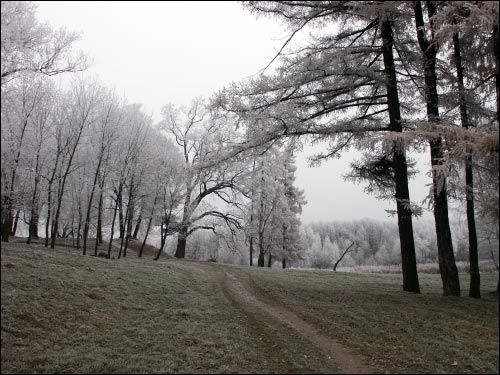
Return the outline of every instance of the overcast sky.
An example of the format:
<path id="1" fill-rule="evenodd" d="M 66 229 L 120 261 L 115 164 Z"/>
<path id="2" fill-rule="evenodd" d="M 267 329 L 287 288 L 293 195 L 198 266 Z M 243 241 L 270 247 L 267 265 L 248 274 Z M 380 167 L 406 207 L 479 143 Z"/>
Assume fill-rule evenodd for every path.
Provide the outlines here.
<path id="1" fill-rule="evenodd" d="M 208 97 L 216 90 L 233 81 L 238 81 L 257 73 L 270 61 L 288 35 L 287 31 L 278 21 L 253 15 L 236 2 L 48 2 L 39 2 L 38 14 L 40 19 L 56 27 L 64 26 L 70 30 L 81 31 L 83 36 L 77 47 L 85 51 L 94 60 L 87 73 L 98 76 L 105 84 L 115 88 L 131 102 L 143 103 L 145 110 L 158 119 L 161 106 L 170 102 L 177 105 L 187 104 L 194 98 L 200 96 Z M 364 187 L 343 181 L 342 175 L 348 172 L 350 162 L 358 155 L 349 152 L 339 159 L 326 162 L 319 167 L 308 167 L 306 159 L 314 150 L 307 146 L 297 159 L 297 185 L 304 190 L 308 204 L 304 207 L 302 217 L 304 222 L 359 219 L 364 217 L 395 220 L 387 216 L 386 209 L 395 209 L 395 203 L 377 200 L 363 192 Z M 424 173 L 428 171 L 430 162 L 428 155 L 420 156 L 418 166 L 423 172 L 410 183 L 411 201 L 421 201 L 428 192 L 430 180 Z"/>

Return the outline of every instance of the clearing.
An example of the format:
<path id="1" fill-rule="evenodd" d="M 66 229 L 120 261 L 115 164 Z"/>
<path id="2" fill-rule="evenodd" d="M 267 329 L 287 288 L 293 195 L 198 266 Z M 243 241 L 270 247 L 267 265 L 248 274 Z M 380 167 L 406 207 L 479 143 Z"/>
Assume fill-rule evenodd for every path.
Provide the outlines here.
<path id="1" fill-rule="evenodd" d="M 466 298 L 467 290 L 462 291 L 463 297 L 442 297 L 439 275 L 420 274 L 422 295 L 402 293 L 400 274 L 361 274 L 255 268 L 164 258 L 154 262 L 151 255 L 139 260 L 133 252 L 119 260 L 82 256 L 77 251 L 58 247 L 52 251 L 38 244 L 2 243 L 1 264 L 1 373 L 24 372 L 193 372 L 198 373 L 243 372 L 247 373 L 362 372 L 496 372 L 498 368 L 497 299 L 489 291 L 496 289 L 496 273 L 482 273 L 483 300 Z M 463 290 L 469 284 L 465 273 L 461 278 Z"/>

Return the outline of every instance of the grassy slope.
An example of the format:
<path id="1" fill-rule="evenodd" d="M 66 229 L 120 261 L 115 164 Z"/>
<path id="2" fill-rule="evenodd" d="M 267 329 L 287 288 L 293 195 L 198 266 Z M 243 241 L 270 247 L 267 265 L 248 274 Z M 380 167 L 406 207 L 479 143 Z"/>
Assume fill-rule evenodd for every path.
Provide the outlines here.
<path id="1" fill-rule="evenodd" d="M 230 304 L 220 287 L 224 266 L 166 259 L 156 262 L 129 256 L 125 259 L 111 260 L 73 254 L 69 257 L 66 250 L 49 251 L 38 245 L 2 244 L 2 297 L 1 372 L 300 372 L 325 369 L 323 360 L 311 346 L 285 328 L 281 330 L 266 324 L 262 317 L 249 315 Z M 411 295 L 400 291 L 399 275 L 380 275 L 251 269 L 231 266 L 249 274 L 253 284 L 264 297 L 277 300 L 345 345 L 366 356 L 368 362 L 382 370 L 397 371 L 458 371 L 463 372 L 494 371 L 496 363 L 497 319 L 497 303 L 490 298 L 477 301 L 466 298 L 442 298 L 438 275 L 420 275 L 423 295 Z M 483 290 L 494 290 L 495 274 L 482 276 Z"/>
<path id="2" fill-rule="evenodd" d="M 163 259 L 157 262 L 130 256 L 119 261 L 80 255 L 75 251 L 70 257 L 66 249 L 46 250 L 40 245 L 2 244 L 1 279 L 2 328 L 1 333 L 1 368 L 2 372 L 209 372 L 278 372 L 282 371 L 301 372 L 323 367 L 322 360 L 313 350 L 302 352 L 305 342 L 299 337 L 294 336 L 281 348 L 275 344 L 282 334 L 252 321 L 242 312 L 228 302 L 220 287 L 220 271 L 208 264 Z"/>

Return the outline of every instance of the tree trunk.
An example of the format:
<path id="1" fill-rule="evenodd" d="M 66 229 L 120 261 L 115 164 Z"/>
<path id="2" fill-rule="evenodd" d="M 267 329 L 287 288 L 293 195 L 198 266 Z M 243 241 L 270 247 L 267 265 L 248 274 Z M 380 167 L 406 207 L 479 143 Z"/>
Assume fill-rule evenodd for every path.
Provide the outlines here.
<path id="1" fill-rule="evenodd" d="M 249 248 L 250 256 L 249 254 L 250 260 L 249 258 L 250 262 L 250 266 L 253 266 L 253 237 L 250 237 L 250 243 Z"/>
<path id="2" fill-rule="evenodd" d="M 101 187 L 99 199 L 98 208 L 97 226 L 96 231 L 96 244 L 102 244 L 103 242 L 102 227 L 102 217 L 103 197 L 103 188 Z"/>
<path id="3" fill-rule="evenodd" d="M 30 244 L 32 239 L 37 239 L 39 238 L 38 234 L 39 216 L 38 207 L 38 203 L 35 198 L 32 203 L 32 205 L 30 213 L 30 219 L 28 227 L 28 237 L 27 244 Z"/>
<path id="4" fill-rule="evenodd" d="M 77 237 L 77 249 L 80 249 L 80 237 L 82 222 L 82 216 L 83 218 L 81 207 L 81 205 L 79 201 L 78 208 L 78 218 Z"/>
<path id="5" fill-rule="evenodd" d="M 416 262 L 415 248 L 412 223 L 412 213 L 409 205 L 410 201 L 408 183 L 408 176 L 405 146 L 401 142 L 393 141 L 393 165 L 398 224 L 402 264 L 403 290 L 409 292 L 420 293 L 419 283 Z M 396 74 L 393 55 L 393 38 L 392 27 L 389 19 L 384 19 L 381 24 L 381 34 L 383 42 L 383 48 L 382 46 L 386 78 L 386 86 L 390 125 L 391 130 L 397 132 L 402 132 L 401 116 L 400 111 L 400 104 L 397 87 Z"/>
<path id="6" fill-rule="evenodd" d="M 111 254 L 112 245 L 114 233 L 114 231 L 116 216 L 118 208 L 118 197 L 116 197 L 114 210 L 113 213 L 112 223 L 111 227 L 109 243 L 108 248 L 108 258 L 110 258 Z"/>
<path id="7" fill-rule="evenodd" d="M 499 22 L 497 17 L 494 27 L 493 34 L 492 32 L 493 39 L 493 43 L 494 51 L 493 51 L 495 58 L 495 69 L 496 91 L 496 98 L 497 120 L 497 124 L 500 124 L 500 66 L 499 62 L 500 58 L 500 27 Z"/>
<path id="8" fill-rule="evenodd" d="M 259 253 L 258 262 L 258 267 L 264 267 L 265 259 L 264 260 L 264 255 L 263 253 Z"/>
<path id="9" fill-rule="evenodd" d="M 38 189 L 40 178 L 40 155 L 41 143 L 39 143 L 38 149 L 36 157 L 35 167 L 35 171 L 34 188 L 32 198 L 30 214 L 30 220 L 28 226 L 28 237 L 27 244 L 30 244 L 33 238 L 38 239 L 39 210 L 38 199 Z"/>
<path id="10" fill-rule="evenodd" d="M 286 267 L 286 261 L 285 257 L 282 261 L 282 268 L 285 269 Z"/>
<path id="11" fill-rule="evenodd" d="M 26 128 L 27 128 L 29 114 L 24 121 L 22 128 L 16 156 L 14 160 L 14 165 L 12 168 L 12 172 L 10 184 L 9 191 L 6 201 L 6 216 L 3 223 L 2 228 L 2 241 L 8 242 L 12 230 L 13 224 L 13 200 L 14 186 L 16 178 L 17 167 L 19 162 L 21 152 L 21 148 Z"/>
<path id="12" fill-rule="evenodd" d="M 7 242 L 9 241 L 9 237 L 11 233 L 12 229 L 13 221 L 13 217 L 11 207 L 10 198 L 9 196 L 6 200 L 7 204 L 6 211 L 6 216 L 3 222 L 2 229 L 2 241 Z"/>
<path id="13" fill-rule="evenodd" d="M 133 182 L 132 182 L 129 196 L 129 200 L 127 205 L 126 222 L 126 228 L 125 243 L 123 251 L 123 257 L 126 257 L 129 241 L 131 237 L 132 231 L 132 222 L 134 214 L 135 204 L 133 193 Z M 128 213 L 128 217 L 127 219 L 127 215 Z"/>
<path id="14" fill-rule="evenodd" d="M 17 230 L 18 223 L 19 219 L 20 210 L 17 210 L 16 213 L 14 220 L 14 221 L 11 234 L 14 238 L 15 237 Z"/>
<path id="15" fill-rule="evenodd" d="M 143 250 L 145 246 L 150 230 L 152 221 L 152 219 L 154 218 L 150 217 L 144 239 L 141 246 L 138 257 L 142 257 Z"/>
<path id="16" fill-rule="evenodd" d="M 142 209 L 140 213 L 134 229 L 132 237 L 133 239 L 137 239 L 138 234 L 142 220 Z"/>
<path id="17" fill-rule="evenodd" d="M 150 217 L 148 223 L 145 236 L 140 249 L 139 254 L 140 255 L 137 256 L 142 257 L 143 250 L 145 246 L 150 230 L 153 218 L 158 195 L 158 191 L 156 189 L 155 194 L 155 196 L 153 202 L 152 208 L 150 213 Z"/>
<path id="18" fill-rule="evenodd" d="M 465 174 L 466 196 L 466 209 L 468 230 L 469 248 L 469 263 L 470 281 L 469 296 L 475 298 L 480 298 L 480 278 L 478 254 L 478 246 L 475 220 L 473 175 L 472 162 L 472 154 L 468 149 L 465 159 Z M 466 100 L 466 94 L 464 84 L 463 70 L 462 63 L 460 42 L 458 33 L 454 33 L 453 37 L 454 47 L 454 57 L 457 73 L 457 77 L 460 100 L 460 111 L 462 127 L 469 129 L 469 124 Z"/>
<path id="19" fill-rule="evenodd" d="M 49 181 L 48 193 L 47 210 L 47 216 L 45 226 L 45 239 L 44 246 L 48 248 L 49 236 L 49 230 L 51 218 L 51 185 Z"/>
<path id="20" fill-rule="evenodd" d="M 61 155 L 61 150 L 59 142 L 58 142 L 55 161 L 51 176 L 48 182 L 47 203 L 48 210 L 47 211 L 47 216 L 45 228 L 45 239 L 44 246 L 48 248 L 49 240 L 49 224 L 51 220 L 51 207 L 52 201 L 51 203 L 52 191 L 52 185 L 54 181 L 56 173 L 60 155 Z"/>
<path id="21" fill-rule="evenodd" d="M 117 199 L 118 199 L 118 203 L 119 221 L 119 234 L 120 232 L 119 238 L 122 239 L 124 238 L 125 232 L 125 227 L 123 213 L 123 207 L 122 194 L 120 190 L 120 193 Z"/>
<path id="22" fill-rule="evenodd" d="M 176 251 L 174 256 L 177 258 L 184 258 L 185 254 L 187 238 L 188 227 L 187 226 L 183 226 L 178 233 L 178 238 Z"/>
<path id="23" fill-rule="evenodd" d="M 51 240 L 51 248 L 53 249 L 55 245 L 55 241 L 58 230 L 58 227 L 61 207 L 64 194 L 64 189 L 66 184 L 67 178 L 69 174 L 73 159 L 77 149 L 83 130 L 83 124 L 80 128 L 70 155 L 62 181 L 59 192 L 58 197 L 57 207 L 54 219 L 54 227 L 53 234 Z"/>
<path id="24" fill-rule="evenodd" d="M 433 181 L 434 213 L 438 250 L 439 267 L 443 285 L 443 294 L 460 296 L 460 286 L 457 269 L 454 256 L 453 247 L 449 223 L 447 197 L 446 178 L 438 175 L 436 169 L 442 165 L 443 152 L 442 147 L 442 140 L 439 135 L 429 140 L 431 152 L 432 176 Z M 427 113 L 429 122 L 434 123 L 439 123 L 439 112 L 437 86 L 436 63 L 436 57 L 438 46 L 436 40 L 432 40 L 432 43 L 426 40 L 424 23 L 422 9 L 420 1 L 416 1 L 414 7 L 418 41 L 423 54 L 424 62 L 424 80 L 425 84 Z M 431 1 L 427 2 L 429 17 L 431 19 L 435 13 L 435 4 Z"/>
<path id="25" fill-rule="evenodd" d="M 103 155 L 102 148 L 99 157 L 98 162 L 94 176 L 93 182 L 89 199 L 87 205 L 86 215 L 84 224 L 83 239 L 83 255 L 87 254 L 86 253 L 87 245 L 87 241 L 90 223 L 90 216 L 92 205 L 93 198 L 95 191 L 95 186 L 96 188 L 99 173 Z"/>
<path id="26" fill-rule="evenodd" d="M 268 263 L 267 267 L 270 267 L 268 268 L 272 267 L 272 255 L 273 254 L 269 253 L 268 258 Z"/>

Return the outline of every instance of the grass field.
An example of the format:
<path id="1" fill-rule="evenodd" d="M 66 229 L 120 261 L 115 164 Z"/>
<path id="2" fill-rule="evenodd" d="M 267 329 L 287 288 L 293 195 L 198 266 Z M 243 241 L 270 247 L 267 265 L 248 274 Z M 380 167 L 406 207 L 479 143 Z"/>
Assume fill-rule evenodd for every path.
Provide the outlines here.
<path id="1" fill-rule="evenodd" d="M 377 372 L 495 372 L 497 367 L 497 327 L 498 301 L 487 291 L 496 289 L 496 274 L 482 274 L 483 299 L 478 301 L 465 297 L 442 297 L 439 275 L 421 275 L 421 296 L 401 292 L 399 275 L 339 273 L 240 267 L 162 258 L 156 262 L 149 257 L 141 260 L 130 254 L 125 259 L 113 260 L 80 255 L 76 250 L 60 248 L 49 250 L 40 245 L 2 244 L 1 261 L 1 373 L 24 372 L 126 372 L 254 372 L 331 372 L 332 367 L 319 351 L 300 335 L 278 322 L 269 324 L 269 318 L 233 303 L 223 288 L 224 275 L 228 270 L 247 279 L 259 298 L 280 304 L 356 353 Z M 468 285 L 464 277 L 462 287 Z"/>

